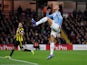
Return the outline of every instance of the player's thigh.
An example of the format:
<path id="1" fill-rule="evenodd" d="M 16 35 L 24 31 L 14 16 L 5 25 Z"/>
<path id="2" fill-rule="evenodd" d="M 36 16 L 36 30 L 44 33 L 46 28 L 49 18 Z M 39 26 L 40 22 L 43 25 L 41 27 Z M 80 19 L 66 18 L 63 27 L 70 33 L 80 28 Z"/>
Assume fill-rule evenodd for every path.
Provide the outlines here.
<path id="1" fill-rule="evenodd" d="M 52 19 L 48 17 L 48 20 L 47 21 L 50 26 L 52 25 L 53 20 Z"/>
<path id="2" fill-rule="evenodd" d="M 57 35 L 58 38 L 61 38 L 61 34 L 60 31 Z"/>
<path id="3" fill-rule="evenodd" d="M 14 42 L 14 46 L 15 48 L 19 46 L 18 45 L 20 44 L 20 42 L 15 40 Z"/>
<path id="4" fill-rule="evenodd" d="M 57 32 L 56 32 L 53 30 L 51 30 L 51 32 L 50 36 L 52 37 L 52 35 L 55 39 L 57 36 Z"/>
<path id="5" fill-rule="evenodd" d="M 52 35 L 50 35 L 50 37 L 49 41 L 52 42 L 56 43 L 56 38 Z"/>

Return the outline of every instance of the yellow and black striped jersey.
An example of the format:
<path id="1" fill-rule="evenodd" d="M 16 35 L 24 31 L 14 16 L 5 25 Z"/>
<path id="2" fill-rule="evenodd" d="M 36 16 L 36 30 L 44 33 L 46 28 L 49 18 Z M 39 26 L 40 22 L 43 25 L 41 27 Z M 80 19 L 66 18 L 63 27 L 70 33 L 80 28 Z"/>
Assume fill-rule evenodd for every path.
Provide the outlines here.
<path id="1" fill-rule="evenodd" d="M 23 41 L 23 37 L 24 38 L 18 31 L 17 29 L 16 34 L 16 41 Z M 19 29 L 21 33 L 22 31 L 24 34 L 24 28 L 21 28 Z"/>

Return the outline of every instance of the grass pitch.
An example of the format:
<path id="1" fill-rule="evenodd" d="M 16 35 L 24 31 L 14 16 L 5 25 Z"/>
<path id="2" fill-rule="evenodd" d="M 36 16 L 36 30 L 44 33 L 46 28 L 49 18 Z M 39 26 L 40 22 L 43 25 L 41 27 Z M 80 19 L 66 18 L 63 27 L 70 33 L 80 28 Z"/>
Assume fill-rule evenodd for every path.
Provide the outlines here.
<path id="1" fill-rule="evenodd" d="M 33 54 L 29 52 L 17 51 L 15 51 L 12 57 L 12 59 L 8 59 L 4 58 L 4 57 L 9 55 L 10 53 L 10 51 L 0 51 L 0 65 L 87 65 L 87 51 L 55 51 L 55 54 L 53 58 L 49 60 L 47 60 L 48 54 L 49 56 L 49 51 L 35 51 L 35 55 L 31 55 Z"/>

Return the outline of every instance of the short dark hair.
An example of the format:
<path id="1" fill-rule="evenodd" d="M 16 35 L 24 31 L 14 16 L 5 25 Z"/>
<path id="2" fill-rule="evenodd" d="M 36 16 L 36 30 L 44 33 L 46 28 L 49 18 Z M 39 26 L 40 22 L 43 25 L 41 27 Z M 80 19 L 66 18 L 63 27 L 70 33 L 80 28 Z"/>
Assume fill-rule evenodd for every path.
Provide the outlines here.
<path id="1" fill-rule="evenodd" d="M 52 8 L 48 6 L 47 9 L 51 9 Z"/>

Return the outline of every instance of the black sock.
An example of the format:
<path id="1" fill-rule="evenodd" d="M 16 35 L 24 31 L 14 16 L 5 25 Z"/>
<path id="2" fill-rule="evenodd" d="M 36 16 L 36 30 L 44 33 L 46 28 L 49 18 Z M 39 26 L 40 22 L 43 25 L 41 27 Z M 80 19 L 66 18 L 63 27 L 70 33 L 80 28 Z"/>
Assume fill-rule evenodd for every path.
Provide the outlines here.
<path id="1" fill-rule="evenodd" d="M 25 49 L 23 50 L 26 51 L 30 51 L 31 53 L 31 50 Z"/>
<path id="2" fill-rule="evenodd" d="M 10 54 L 10 56 L 12 56 L 14 51 L 14 49 L 13 49 Z"/>

